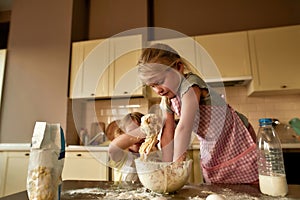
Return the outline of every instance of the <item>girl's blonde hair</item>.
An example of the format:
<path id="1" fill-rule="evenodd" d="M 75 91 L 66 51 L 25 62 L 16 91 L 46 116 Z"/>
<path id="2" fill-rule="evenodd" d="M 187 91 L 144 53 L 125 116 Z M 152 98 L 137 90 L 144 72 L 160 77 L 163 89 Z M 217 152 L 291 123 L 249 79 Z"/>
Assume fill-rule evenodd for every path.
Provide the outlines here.
<path id="1" fill-rule="evenodd" d="M 141 123 L 141 118 L 145 115 L 139 112 L 133 112 L 126 115 L 121 119 L 116 120 L 111 122 L 107 127 L 106 131 L 105 132 L 109 140 L 113 141 L 115 138 L 125 133 L 126 127 L 132 123 L 132 121 L 135 121 L 139 126 Z"/>
<path id="2" fill-rule="evenodd" d="M 125 130 L 125 126 L 126 127 L 132 123 L 132 121 L 135 121 L 139 126 L 141 123 L 141 118 L 145 115 L 139 112 L 133 112 L 131 113 L 130 113 L 126 115 L 121 119 L 120 124 L 120 128 L 123 130 Z"/>
<path id="3" fill-rule="evenodd" d="M 173 48 L 166 44 L 160 43 L 156 43 L 145 49 L 144 49 L 138 62 L 138 75 L 143 84 L 147 84 L 147 82 L 151 81 L 151 79 L 156 77 L 160 75 L 171 67 L 172 68 L 176 67 L 176 63 L 180 62 L 184 65 L 185 69 L 185 73 L 187 71 L 191 71 L 190 68 L 187 63 Z"/>

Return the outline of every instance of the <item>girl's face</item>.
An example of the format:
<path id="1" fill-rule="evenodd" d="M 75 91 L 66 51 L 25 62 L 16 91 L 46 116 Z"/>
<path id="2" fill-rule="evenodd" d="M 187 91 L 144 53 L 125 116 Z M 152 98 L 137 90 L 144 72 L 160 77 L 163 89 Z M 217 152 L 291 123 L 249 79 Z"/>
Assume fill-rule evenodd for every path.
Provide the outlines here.
<path id="1" fill-rule="evenodd" d="M 148 85 L 152 88 L 154 92 L 161 96 L 165 96 L 168 98 L 174 98 L 176 95 L 181 81 L 182 75 L 180 72 L 172 68 L 170 68 L 162 73 L 161 75 L 154 78 Z"/>

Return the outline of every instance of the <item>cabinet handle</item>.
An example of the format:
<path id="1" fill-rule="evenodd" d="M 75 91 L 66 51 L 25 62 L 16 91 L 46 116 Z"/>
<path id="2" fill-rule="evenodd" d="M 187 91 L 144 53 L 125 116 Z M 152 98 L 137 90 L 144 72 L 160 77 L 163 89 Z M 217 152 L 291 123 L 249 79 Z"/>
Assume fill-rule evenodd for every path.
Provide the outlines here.
<path id="1" fill-rule="evenodd" d="M 281 88 L 287 88 L 287 85 L 282 85 Z"/>
<path id="2" fill-rule="evenodd" d="M 128 94 L 128 92 L 126 91 L 124 91 L 124 94 Z"/>
<path id="3" fill-rule="evenodd" d="M 82 154 L 78 153 L 80 154 L 77 154 L 78 157 L 82 156 Z"/>
<path id="4" fill-rule="evenodd" d="M 29 153 L 25 153 L 25 156 L 29 156 L 31 154 Z"/>
<path id="5" fill-rule="evenodd" d="M 95 94 L 93 93 L 91 93 L 91 96 L 95 96 Z"/>

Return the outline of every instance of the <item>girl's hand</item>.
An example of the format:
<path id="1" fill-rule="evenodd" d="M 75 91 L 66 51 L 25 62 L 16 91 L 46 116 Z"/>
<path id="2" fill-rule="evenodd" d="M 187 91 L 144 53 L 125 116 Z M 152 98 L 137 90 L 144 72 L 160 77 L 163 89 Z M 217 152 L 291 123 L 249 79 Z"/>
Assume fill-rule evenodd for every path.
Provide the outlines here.
<path id="1" fill-rule="evenodd" d="M 186 160 L 187 156 L 187 152 L 186 152 L 182 154 L 183 155 L 179 157 L 175 162 L 181 162 Z"/>

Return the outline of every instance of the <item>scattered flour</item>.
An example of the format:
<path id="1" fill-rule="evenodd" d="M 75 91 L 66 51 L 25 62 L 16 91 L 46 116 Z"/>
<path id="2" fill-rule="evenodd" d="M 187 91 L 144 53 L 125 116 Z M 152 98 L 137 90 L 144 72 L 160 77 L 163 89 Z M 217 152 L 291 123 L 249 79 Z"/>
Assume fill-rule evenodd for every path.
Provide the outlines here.
<path id="1" fill-rule="evenodd" d="M 131 189 L 121 188 L 115 189 L 109 188 L 111 189 L 91 188 L 87 188 L 71 190 L 64 191 L 63 195 L 69 197 L 71 200 L 73 196 L 74 197 L 82 195 L 88 195 L 88 197 L 93 197 L 92 199 L 116 200 L 132 199 L 137 200 L 150 200 L 154 199 L 159 200 L 165 200 L 168 198 L 163 197 L 162 194 L 155 193 L 153 192 L 149 192 L 146 188 L 142 187 L 140 188 L 135 189 Z"/>

